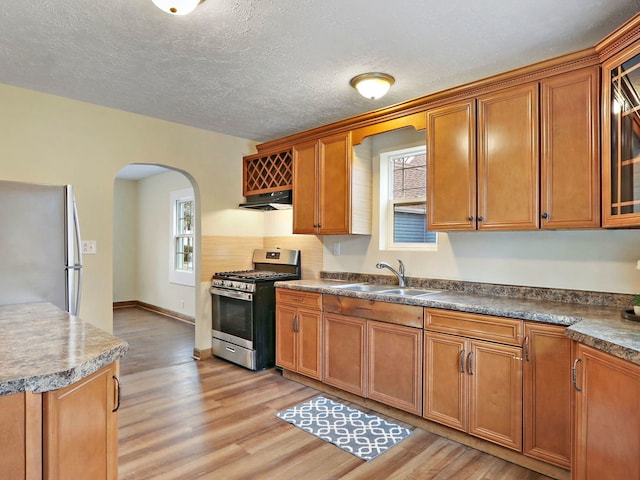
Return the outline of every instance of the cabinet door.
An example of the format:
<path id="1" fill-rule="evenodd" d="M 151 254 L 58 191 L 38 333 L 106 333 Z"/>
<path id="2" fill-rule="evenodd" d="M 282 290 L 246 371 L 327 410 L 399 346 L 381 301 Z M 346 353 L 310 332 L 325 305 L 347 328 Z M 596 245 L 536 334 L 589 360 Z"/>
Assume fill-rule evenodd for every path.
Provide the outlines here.
<path id="1" fill-rule="evenodd" d="M 318 177 L 317 172 L 318 144 L 316 141 L 298 145 L 293 147 L 293 198 L 292 202 L 293 212 L 293 233 L 298 234 L 313 234 L 317 233 L 318 218 L 317 209 L 317 191 Z"/>
<path id="2" fill-rule="evenodd" d="M 0 395 L 0 452 L 0 478 L 15 480 L 40 480 L 42 476 L 42 407 L 41 394 L 35 394 L 31 392 L 21 392 L 7 395 Z"/>
<path id="3" fill-rule="evenodd" d="M 637 41 L 603 63 L 602 68 L 603 75 L 602 96 L 603 118 L 602 141 L 602 222 L 604 227 L 615 227 L 640 226 L 640 179 L 638 173 L 640 166 L 640 98 L 638 94 L 638 86 L 640 75 L 640 42 Z"/>
<path id="4" fill-rule="evenodd" d="M 476 225 L 476 119 L 475 100 L 472 99 L 427 111 L 427 182 L 428 212 L 427 216 L 428 230 L 474 230 Z"/>
<path id="5" fill-rule="evenodd" d="M 297 353 L 298 366 L 297 371 L 301 374 L 320 380 L 321 376 L 322 327 L 322 316 L 320 312 L 299 309 L 297 315 L 297 339 L 298 355 Z"/>
<path id="6" fill-rule="evenodd" d="M 117 372 L 117 362 L 67 387 L 43 394 L 43 477 L 48 480 L 81 479 L 89 480 L 100 479 L 117 479 L 117 453 L 118 431 L 117 412 L 111 412 L 116 407 L 114 377 Z"/>
<path id="7" fill-rule="evenodd" d="M 418 415 L 422 415 L 422 329 L 414 328 L 373 321 L 368 321 L 367 325 L 368 347 L 368 397 L 386 404 Z"/>
<path id="8" fill-rule="evenodd" d="M 571 348 L 571 340 L 564 335 L 566 327 L 526 322 L 525 327 L 524 360 L 524 454 L 569 469 L 571 458 L 571 401 L 572 395 L 570 377 L 572 359 Z"/>
<path id="9" fill-rule="evenodd" d="M 470 341 L 470 356 L 468 357 L 467 368 L 469 380 L 469 433 L 518 451 L 522 449 L 522 348 L 478 341 Z"/>
<path id="10" fill-rule="evenodd" d="M 352 157 L 350 133 L 324 138 L 319 141 L 319 205 L 318 234 L 350 234 L 351 198 L 351 161 Z"/>
<path id="11" fill-rule="evenodd" d="M 599 135 L 599 67 L 591 67 L 586 69 L 571 72 L 546 79 L 541 82 L 541 123 L 542 127 L 541 194 L 541 228 L 598 228 L 600 224 L 599 194 L 600 190 Z"/>
<path id="12" fill-rule="evenodd" d="M 296 308 L 282 305 L 277 305 L 276 310 L 276 343 L 275 362 L 277 366 L 287 370 L 296 371 L 297 367 L 297 336 L 294 330 L 294 323 L 297 311 Z"/>
<path id="13" fill-rule="evenodd" d="M 494 92 L 478 97 L 478 150 L 477 154 L 478 182 L 478 230 L 524 230 L 537 229 L 539 224 L 538 212 L 539 184 L 539 156 L 538 83 L 533 83 Z"/>
<path id="14" fill-rule="evenodd" d="M 424 332 L 424 339 L 424 402 L 423 417 L 462 431 L 467 431 L 468 393 L 468 383 L 465 371 L 465 364 L 467 352 L 465 338 L 444 334 L 429 332 Z"/>
<path id="15" fill-rule="evenodd" d="M 361 319 L 332 314 L 324 314 L 324 355 L 323 360 L 324 382 L 334 386 L 361 396 L 365 396 L 366 388 L 365 380 L 366 376 L 366 321 Z"/>
<path id="16" fill-rule="evenodd" d="M 576 436 L 572 479 L 577 480 L 603 480 L 636 479 L 640 478 L 640 367 L 578 343 L 576 352 L 579 359 L 577 385 L 582 390 L 575 392 L 576 404 Z"/>

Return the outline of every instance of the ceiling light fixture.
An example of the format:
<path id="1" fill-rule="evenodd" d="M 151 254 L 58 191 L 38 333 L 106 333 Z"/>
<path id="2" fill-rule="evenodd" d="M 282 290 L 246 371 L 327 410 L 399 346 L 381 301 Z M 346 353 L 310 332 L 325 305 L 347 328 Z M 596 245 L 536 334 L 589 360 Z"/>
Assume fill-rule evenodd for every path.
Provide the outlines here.
<path id="1" fill-rule="evenodd" d="M 155 5 L 159 8 L 167 13 L 174 15 L 184 15 L 188 14 L 194 10 L 203 0 L 152 0 Z"/>
<path id="2" fill-rule="evenodd" d="M 364 97 L 372 100 L 381 98 L 389 91 L 390 87 L 394 84 L 395 80 L 392 76 L 385 73 L 375 72 L 371 72 L 367 73 L 361 74 L 351 79 L 350 84 Z"/>

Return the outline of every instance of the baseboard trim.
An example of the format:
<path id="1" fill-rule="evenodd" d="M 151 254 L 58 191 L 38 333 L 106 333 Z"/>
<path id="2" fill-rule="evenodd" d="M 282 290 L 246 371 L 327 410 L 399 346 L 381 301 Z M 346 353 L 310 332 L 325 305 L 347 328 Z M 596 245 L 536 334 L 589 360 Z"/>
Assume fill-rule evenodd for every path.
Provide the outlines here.
<path id="1" fill-rule="evenodd" d="M 113 302 L 113 308 L 115 309 L 122 308 L 137 307 L 141 308 L 163 315 L 192 324 L 195 324 L 195 318 L 167 309 L 144 302 L 136 300 L 129 301 Z"/>
<path id="2" fill-rule="evenodd" d="M 212 357 L 212 349 L 210 348 L 204 349 L 200 349 L 194 348 L 193 353 L 193 358 L 198 361 L 208 359 Z"/>
<path id="3" fill-rule="evenodd" d="M 368 408 L 449 439 L 468 446 L 555 479 L 570 480 L 570 471 L 527 456 L 523 454 L 445 426 L 397 409 L 370 399 L 364 398 L 325 384 L 321 382 L 288 370 L 282 370 L 283 377 Z"/>

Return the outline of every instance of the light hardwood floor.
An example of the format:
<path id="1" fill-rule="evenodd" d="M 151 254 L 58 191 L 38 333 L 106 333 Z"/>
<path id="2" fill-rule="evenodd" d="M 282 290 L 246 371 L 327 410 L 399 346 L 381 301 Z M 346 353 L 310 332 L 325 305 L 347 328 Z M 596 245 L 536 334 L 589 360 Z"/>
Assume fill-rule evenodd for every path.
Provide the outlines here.
<path id="1" fill-rule="evenodd" d="M 275 412 L 315 397 L 318 391 L 284 378 L 274 370 L 253 372 L 216 358 L 197 362 L 190 357 L 193 346 L 193 326 L 137 308 L 114 310 L 114 333 L 131 343 L 130 353 L 121 362 L 122 406 L 120 411 L 119 470 L 120 480 L 257 479 L 298 480 L 337 479 L 508 480 L 547 480 L 544 476 L 417 428 L 412 435 L 371 462 L 365 462 L 275 417 Z"/>

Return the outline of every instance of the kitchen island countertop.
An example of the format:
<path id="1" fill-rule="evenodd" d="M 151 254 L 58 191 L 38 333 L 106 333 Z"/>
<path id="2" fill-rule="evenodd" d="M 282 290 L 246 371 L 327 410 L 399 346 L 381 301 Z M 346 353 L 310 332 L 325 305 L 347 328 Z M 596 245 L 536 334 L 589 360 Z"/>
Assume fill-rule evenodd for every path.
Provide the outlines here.
<path id="1" fill-rule="evenodd" d="M 0 395 L 29 391 L 40 393 L 61 388 L 72 384 L 124 356 L 128 349 L 128 343 L 48 303 L 43 302 L 0 306 Z"/>
<path id="2" fill-rule="evenodd" d="M 432 294 L 420 296 L 407 296 L 387 295 L 383 293 L 361 292 L 344 290 L 338 287 L 350 282 L 324 279 L 277 281 L 275 287 L 404 304 L 513 318 L 567 326 L 566 335 L 570 338 L 636 364 L 640 364 L 640 323 L 621 319 L 621 308 L 560 302 L 536 299 L 507 297 L 444 290 Z"/>

